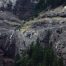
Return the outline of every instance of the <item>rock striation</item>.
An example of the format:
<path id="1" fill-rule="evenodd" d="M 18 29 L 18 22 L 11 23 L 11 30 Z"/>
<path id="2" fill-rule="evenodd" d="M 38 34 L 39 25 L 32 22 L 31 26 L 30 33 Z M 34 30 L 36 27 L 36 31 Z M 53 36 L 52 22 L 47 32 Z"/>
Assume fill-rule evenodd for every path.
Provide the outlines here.
<path id="1" fill-rule="evenodd" d="M 16 53 L 18 52 L 17 49 L 16 40 L 17 42 L 16 37 L 16 29 L 20 28 L 19 27 L 22 23 L 21 22 L 23 21 L 21 21 L 15 16 L 11 13 L 7 11 L 0 11 L 0 66 L 14 66 Z"/>

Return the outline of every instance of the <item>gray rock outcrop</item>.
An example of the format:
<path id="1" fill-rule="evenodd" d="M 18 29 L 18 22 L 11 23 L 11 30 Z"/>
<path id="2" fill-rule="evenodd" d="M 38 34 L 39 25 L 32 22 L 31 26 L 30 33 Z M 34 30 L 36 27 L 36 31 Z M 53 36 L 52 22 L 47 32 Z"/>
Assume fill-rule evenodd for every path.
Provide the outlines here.
<path id="1" fill-rule="evenodd" d="M 49 12 L 51 11 L 48 11 L 46 15 L 46 13 L 41 13 L 39 17 L 34 19 L 35 20 L 31 20 L 25 23 L 22 28 L 21 27 L 20 33 L 18 37 L 22 40 L 19 41 L 21 42 L 19 46 L 20 46 L 20 50 L 24 49 L 30 45 L 32 43 L 30 42 L 35 42 L 37 38 L 39 38 L 42 46 L 44 47 L 51 46 L 52 46 L 54 50 L 58 57 L 62 56 L 63 57 L 63 61 L 65 65 L 66 63 L 66 22 L 65 11 L 63 7 L 59 7 L 55 9 L 50 13 Z M 61 15 L 65 15 L 63 16 L 59 16 Z M 61 11 L 58 10 L 62 9 L 61 10 Z M 63 10 L 63 14 L 62 13 Z M 55 14 L 56 12 L 56 16 Z"/>
<path id="2" fill-rule="evenodd" d="M 13 58 L 18 51 L 19 55 L 22 51 L 23 50 L 24 50 L 29 47 L 29 46 L 32 42 L 36 42 L 37 38 L 39 38 L 42 46 L 45 47 L 52 46 L 54 50 L 58 57 L 62 56 L 63 58 L 64 64 L 66 64 L 66 17 L 64 16 L 60 16 L 61 14 L 64 15 L 66 14 L 64 9 L 63 7 L 59 7 L 55 9 L 49 13 L 50 11 L 46 13 L 41 13 L 38 17 L 33 20 L 28 21 L 24 23 L 20 29 L 20 31 L 18 27 L 22 24 L 20 20 L 13 16 L 11 17 L 9 12 L 0 12 L 1 13 L 0 20 L 1 20 L 0 23 L 1 27 L 0 25 L 0 49 L 1 47 L 4 52 L 5 52 L 5 56 L 8 56 L 9 58 Z M 58 10 L 62 9 L 61 10 L 61 11 Z M 18 28 L 18 30 L 15 29 Z M 63 10 L 63 14 L 62 12 Z M 56 12 L 56 16 L 55 14 Z"/>
<path id="3" fill-rule="evenodd" d="M 21 21 L 15 16 L 11 13 L 7 11 L 0 11 L 0 66 L 5 66 L 3 65 L 7 66 L 13 66 L 15 61 L 14 62 L 16 54 L 18 51 L 17 52 L 16 38 L 16 29 L 18 29 L 21 24 Z M 8 65 L 8 64 L 9 64 L 10 65 Z"/>

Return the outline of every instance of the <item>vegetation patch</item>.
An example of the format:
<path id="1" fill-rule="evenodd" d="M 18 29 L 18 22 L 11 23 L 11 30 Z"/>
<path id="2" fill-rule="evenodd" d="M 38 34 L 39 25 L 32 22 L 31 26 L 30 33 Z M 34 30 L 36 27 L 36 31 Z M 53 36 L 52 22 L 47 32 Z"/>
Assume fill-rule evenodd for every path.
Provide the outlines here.
<path id="1" fill-rule="evenodd" d="M 63 61 L 62 57 L 59 58 L 55 55 L 53 50 L 52 47 L 46 48 L 44 48 L 42 47 L 40 42 L 39 41 L 38 39 L 36 42 L 36 43 L 35 45 L 33 41 L 32 43 L 28 49 L 23 51 L 22 54 L 22 56 L 20 58 L 18 54 L 16 57 L 17 59 L 16 62 L 16 66 L 63 66 Z"/>

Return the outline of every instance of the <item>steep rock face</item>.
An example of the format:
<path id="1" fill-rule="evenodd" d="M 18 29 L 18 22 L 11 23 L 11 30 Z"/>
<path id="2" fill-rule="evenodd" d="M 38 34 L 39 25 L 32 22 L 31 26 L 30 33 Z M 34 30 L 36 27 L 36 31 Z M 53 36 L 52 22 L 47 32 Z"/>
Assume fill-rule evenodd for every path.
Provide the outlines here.
<path id="1" fill-rule="evenodd" d="M 52 10 L 45 13 L 41 13 L 39 17 L 34 19 L 35 20 L 31 20 L 25 23 L 22 27 L 20 31 L 18 31 L 19 36 L 18 34 L 19 41 L 18 41 L 20 49 L 19 47 L 19 51 L 22 50 L 23 50 L 28 47 L 31 43 L 36 41 L 37 38 L 39 38 L 42 46 L 45 47 L 52 46 L 54 50 L 58 57 L 62 56 L 64 61 L 64 64 L 66 64 L 66 49 L 65 51 L 66 47 L 66 21 L 65 12 L 65 8 L 62 6 L 59 7 L 55 9 L 54 8 L 52 12 Z M 55 12 L 57 14 L 55 17 Z M 64 15 L 64 17 L 62 16 L 59 15 Z M 58 10 L 62 9 L 61 10 L 61 11 Z M 52 13 L 49 13 L 50 12 Z M 22 43 L 19 43 L 20 42 Z"/>
<path id="2" fill-rule="evenodd" d="M 61 16 L 59 15 L 64 15 L 66 14 L 65 9 L 65 8 L 61 6 L 62 7 L 59 7 L 50 11 L 48 11 L 45 13 L 41 13 L 38 17 L 33 20 L 31 20 L 27 22 L 26 22 L 21 26 L 23 27 L 19 29 L 21 30 L 16 30 L 16 28 L 18 28 L 22 23 L 22 21 L 21 21 L 16 17 L 13 15 L 12 14 L 12 13 L 4 11 L 5 12 L 1 11 L 0 12 L 0 49 L 3 50 L 4 54 L 4 56 L 5 56 L 9 58 L 14 58 L 15 54 L 18 52 L 19 54 L 28 47 L 29 47 L 29 46 L 32 42 L 36 42 L 36 39 L 39 38 L 42 46 L 45 47 L 52 46 L 54 50 L 58 57 L 62 56 L 64 61 L 64 64 L 66 64 L 66 18 L 65 16 Z M 55 15 L 56 13 L 56 17 Z"/>
<path id="3" fill-rule="evenodd" d="M 13 66 L 15 58 L 16 53 L 18 52 L 17 49 L 16 40 L 17 42 L 16 37 L 16 29 L 20 28 L 19 27 L 22 23 L 21 22 L 23 21 L 21 21 L 15 16 L 11 13 L 7 11 L 0 11 L 0 66 L 4 66 L 5 63 L 5 66 Z"/>
<path id="4" fill-rule="evenodd" d="M 38 0 L 0 0 L 0 10 L 4 11 L 5 10 L 13 12 L 13 13 L 21 19 L 25 20 L 26 19 L 30 18 L 34 15 L 35 11 L 34 11 L 36 4 L 40 1 Z"/>
<path id="5" fill-rule="evenodd" d="M 16 3 L 16 4 L 13 10 L 14 11 L 14 15 L 15 13 L 19 18 L 24 19 L 24 20 L 29 18 L 30 17 L 34 15 L 34 11 L 35 7 L 39 0 L 17 0 Z"/>
<path id="6" fill-rule="evenodd" d="M 14 28 L 21 25 L 21 21 L 11 13 L 7 11 L 0 11 L 0 29 L 3 31 L 4 30 L 12 29 L 16 29 Z M 3 30 L 2 30 L 2 29 L 3 29 Z"/>

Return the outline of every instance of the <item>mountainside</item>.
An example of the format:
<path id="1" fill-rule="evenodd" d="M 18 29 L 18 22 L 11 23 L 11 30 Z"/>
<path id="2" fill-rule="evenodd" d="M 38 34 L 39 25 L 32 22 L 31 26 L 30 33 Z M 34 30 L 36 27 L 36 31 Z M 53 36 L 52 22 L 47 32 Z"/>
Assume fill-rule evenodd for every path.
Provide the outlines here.
<path id="1" fill-rule="evenodd" d="M 14 28 L 21 25 L 21 24 L 20 20 L 15 16 L 11 13 L 7 11 L 0 11 L 0 28 L 7 29 L 8 30 L 9 29 L 13 29 L 11 28 L 16 29 Z"/>
<path id="2" fill-rule="evenodd" d="M 0 11 L 0 66 L 4 65 L 5 63 L 6 66 L 11 62 L 12 62 L 12 66 L 13 66 L 14 62 L 14 60 L 15 56 L 18 51 L 16 53 L 16 48 L 17 50 L 16 45 L 16 32 L 15 34 L 16 29 L 18 29 L 22 23 L 23 22 L 19 20 L 16 16 L 11 13 L 7 11 Z M 7 62 L 8 62 L 8 63 L 7 64 Z M 9 66 L 10 66 L 10 65 L 9 64 Z"/>
<path id="3" fill-rule="evenodd" d="M 23 20 L 28 19 L 34 15 L 35 11 L 36 4 L 40 1 L 38 0 L 0 0 L 0 10 L 1 10 L 5 11 L 3 10 L 10 11 L 17 16 L 19 16 L 17 17 Z"/>
<path id="4" fill-rule="evenodd" d="M 12 64 L 14 64 L 10 66 L 14 66 L 15 62 L 15 58 L 18 53 L 21 57 L 21 55 L 25 49 L 26 50 L 30 46 L 32 42 L 35 43 L 36 43 L 36 41 L 39 37 L 39 41 L 41 45 L 43 48 L 51 46 L 54 51 L 54 52 L 58 57 L 59 59 L 61 56 L 64 64 L 64 66 L 66 65 L 66 8 L 65 4 L 55 8 L 50 8 L 49 6 L 47 10 L 40 9 L 42 10 L 38 12 L 38 16 L 36 17 L 32 16 L 34 15 L 34 11 L 36 14 L 37 10 L 36 13 L 35 10 L 34 10 L 36 6 L 39 2 L 38 1 L 40 0 L 28 0 L 30 1 L 26 0 L 16 0 L 18 1 L 14 0 L 15 1 L 11 0 L 0 0 L 1 1 L 0 3 L 0 7 L 2 6 L 2 8 L 0 8 L 0 62 L 0 66 L 4 66 L 4 62 L 5 64 L 5 66 L 6 66 L 11 63 Z M 34 18 L 29 20 L 29 17 L 32 18 Z M 6 8 L 3 6 L 7 6 Z M 47 1 L 46 4 L 48 4 Z M 24 20 L 19 20 L 22 19 Z M 43 0 L 42 1 L 43 3 Z M 30 64 L 30 61 L 29 62 Z"/>
<path id="5" fill-rule="evenodd" d="M 36 4 L 37 4 L 39 0 L 17 0 L 13 10 L 14 14 L 16 14 L 20 19 L 24 19 L 25 20 L 30 18 L 34 15 L 35 11 Z"/>
<path id="6" fill-rule="evenodd" d="M 30 45 L 32 41 L 33 42 L 36 42 L 36 39 L 39 38 L 42 46 L 45 47 L 47 47 L 49 45 L 53 46 L 53 48 L 55 52 L 59 57 L 62 56 L 64 61 L 64 64 L 66 64 L 65 62 L 66 62 L 65 58 L 66 59 L 65 55 L 66 56 L 65 52 L 66 54 L 66 34 L 65 36 L 66 32 L 66 16 L 65 18 L 66 14 L 66 7 L 65 9 L 66 6 L 61 6 L 59 7 L 58 7 L 54 9 L 50 10 L 46 12 L 43 12 L 39 14 L 38 18 L 36 18 L 33 20 L 31 20 L 25 23 L 20 30 L 21 34 L 20 32 L 20 36 L 18 36 L 21 43 L 20 44 L 20 49 L 24 49 Z"/>

